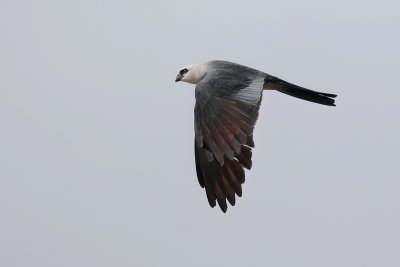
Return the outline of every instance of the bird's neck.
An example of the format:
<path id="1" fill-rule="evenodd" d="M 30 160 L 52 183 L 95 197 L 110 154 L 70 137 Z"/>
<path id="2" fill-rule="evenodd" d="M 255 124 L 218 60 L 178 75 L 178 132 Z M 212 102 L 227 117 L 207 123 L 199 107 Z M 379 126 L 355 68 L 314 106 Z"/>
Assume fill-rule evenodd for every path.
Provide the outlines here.
<path id="1" fill-rule="evenodd" d="M 188 80 L 189 83 L 196 84 L 200 82 L 206 75 L 207 74 L 208 66 L 207 61 L 206 63 L 202 63 L 196 64 L 189 66 L 191 67 L 189 72 L 190 74 L 190 80 Z"/>

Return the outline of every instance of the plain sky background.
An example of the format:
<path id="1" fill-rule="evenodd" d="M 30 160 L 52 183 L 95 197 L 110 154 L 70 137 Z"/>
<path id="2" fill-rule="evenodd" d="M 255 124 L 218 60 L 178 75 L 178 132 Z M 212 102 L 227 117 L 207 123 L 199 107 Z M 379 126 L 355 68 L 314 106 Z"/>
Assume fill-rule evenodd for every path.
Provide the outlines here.
<path id="1" fill-rule="evenodd" d="M 233 266 L 400 266 L 400 128 L 399 124 L 400 18 L 398 1 L 87 1 L 30 1 L 0 0 L 0 267 L 23 266 Z M 337 107 L 333 108 L 302 101 L 276 92 L 265 92 L 256 129 L 253 169 L 247 173 L 242 198 L 224 214 L 217 208 L 211 209 L 196 177 L 193 150 L 194 132 L 193 127 L 194 85 L 173 82 L 180 67 L 211 59 L 223 59 L 250 66 L 311 89 L 338 94 Z"/>

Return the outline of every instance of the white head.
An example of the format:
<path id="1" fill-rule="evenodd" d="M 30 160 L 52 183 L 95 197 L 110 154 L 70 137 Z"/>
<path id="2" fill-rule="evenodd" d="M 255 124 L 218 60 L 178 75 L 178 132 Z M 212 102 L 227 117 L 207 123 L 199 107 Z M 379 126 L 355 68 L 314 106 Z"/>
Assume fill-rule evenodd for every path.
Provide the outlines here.
<path id="1" fill-rule="evenodd" d="M 189 83 L 196 84 L 200 81 L 205 77 L 207 73 L 208 65 L 207 63 L 202 63 L 198 64 L 195 64 L 187 66 L 181 69 L 176 77 L 175 82 L 182 81 Z"/>

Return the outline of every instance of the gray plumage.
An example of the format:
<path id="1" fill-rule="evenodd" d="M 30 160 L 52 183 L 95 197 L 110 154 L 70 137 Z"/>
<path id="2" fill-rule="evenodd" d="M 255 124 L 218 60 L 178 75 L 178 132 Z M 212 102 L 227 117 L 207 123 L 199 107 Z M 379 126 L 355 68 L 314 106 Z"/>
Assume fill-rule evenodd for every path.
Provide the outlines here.
<path id="1" fill-rule="evenodd" d="M 208 200 L 211 207 L 215 206 L 217 201 L 224 213 L 227 209 L 226 198 L 233 206 L 235 202 L 235 194 L 241 197 L 242 191 L 241 185 L 245 180 L 244 168 L 250 169 L 252 165 L 251 157 L 252 153 L 250 149 L 254 147 L 253 136 L 253 130 L 258 117 L 258 112 L 262 97 L 263 90 L 276 90 L 289 95 L 320 104 L 334 106 L 334 99 L 337 95 L 318 92 L 303 88 L 257 70 L 239 64 L 217 60 L 189 66 L 181 70 L 176 79 L 196 84 L 195 93 L 196 98 L 195 113 L 195 148 L 196 170 L 200 186 L 205 187 Z"/>

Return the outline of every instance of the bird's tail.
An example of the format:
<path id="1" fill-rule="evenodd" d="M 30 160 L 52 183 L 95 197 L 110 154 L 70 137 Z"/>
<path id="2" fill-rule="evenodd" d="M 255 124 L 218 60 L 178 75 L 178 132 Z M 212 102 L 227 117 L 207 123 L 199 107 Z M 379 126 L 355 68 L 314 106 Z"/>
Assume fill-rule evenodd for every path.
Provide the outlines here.
<path id="1" fill-rule="evenodd" d="M 332 94 L 320 92 L 315 91 L 298 86 L 285 81 L 273 76 L 269 76 L 264 79 L 264 89 L 273 89 L 285 94 L 305 100 L 325 105 L 331 106 L 335 106 L 335 100 L 336 94 Z"/>

